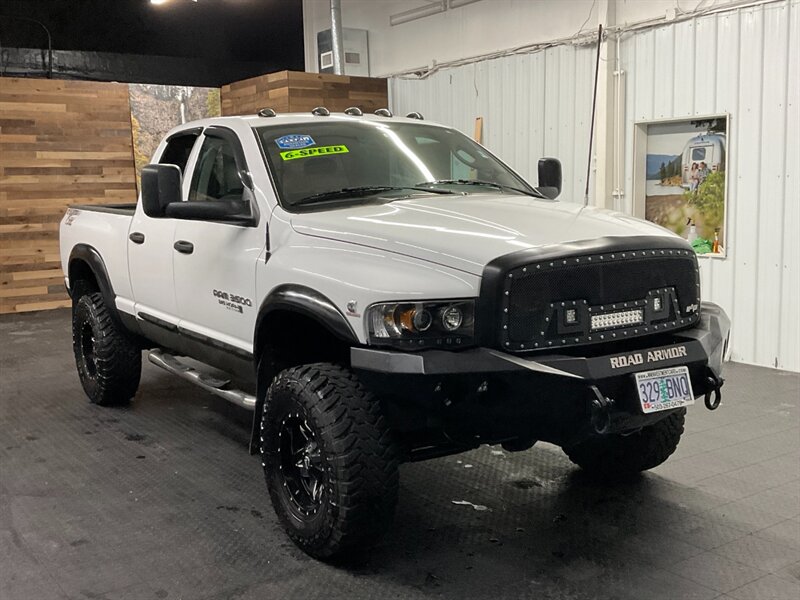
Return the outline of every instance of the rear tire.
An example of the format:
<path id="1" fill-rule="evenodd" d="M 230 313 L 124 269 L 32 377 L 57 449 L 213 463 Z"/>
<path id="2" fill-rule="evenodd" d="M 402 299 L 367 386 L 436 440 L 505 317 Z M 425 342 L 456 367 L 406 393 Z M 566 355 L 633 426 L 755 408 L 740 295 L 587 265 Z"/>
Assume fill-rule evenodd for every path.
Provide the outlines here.
<path id="1" fill-rule="evenodd" d="M 91 402 L 103 406 L 126 405 L 134 395 L 140 382 L 141 366 L 141 349 L 133 342 L 125 331 L 120 331 L 115 325 L 100 293 L 83 294 L 74 301 L 72 326 L 73 334 L 73 348 L 79 377 L 84 390 Z"/>
<path id="2" fill-rule="evenodd" d="M 399 476 L 399 453 L 378 402 L 348 369 L 331 364 L 319 363 L 287 369 L 278 374 L 269 388 L 261 420 L 261 454 L 267 485 L 274 509 L 290 538 L 306 553 L 316 558 L 329 560 L 355 558 L 372 545 L 390 526 L 398 496 Z"/>
<path id="3" fill-rule="evenodd" d="M 684 429 L 686 409 L 680 409 L 654 424 L 643 428 L 638 432 L 627 435 L 616 435 L 595 436 L 584 442 L 563 449 L 569 459 L 589 474 L 600 479 L 615 480 L 628 478 L 642 471 L 653 468 L 663 463 L 676 449 Z"/>

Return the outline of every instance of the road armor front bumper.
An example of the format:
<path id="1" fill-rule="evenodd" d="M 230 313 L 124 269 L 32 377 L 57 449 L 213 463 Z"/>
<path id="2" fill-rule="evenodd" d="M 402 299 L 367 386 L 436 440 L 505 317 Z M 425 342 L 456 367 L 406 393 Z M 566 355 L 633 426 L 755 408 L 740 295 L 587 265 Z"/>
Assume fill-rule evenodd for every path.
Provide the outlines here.
<path id="1" fill-rule="evenodd" d="M 718 406 L 723 382 L 721 373 L 730 335 L 730 320 L 719 306 L 706 302 L 702 304 L 700 321 L 690 329 L 638 339 L 542 354 L 514 355 L 488 348 L 478 348 L 455 352 L 431 350 L 414 353 L 360 347 L 351 349 L 351 363 L 371 388 L 389 400 L 389 412 L 394 413 L 400 427 L 414 428 L 421 418 L 430 423 L 432 415 L 441 420 L 443 427 L 455 427 L 470 440 L 479 438 L 484 441 L 523 436 L 564 444 L 589 435 L 631 431 L 661 420 L 672 411 L 644 414 L 636 396 L 634 373 L 676 366 L 687 366 L 695 398 L 703 397 L 708 408 L 712 410 Z M 414 408 L 420 412 L 414 426 Z"/>

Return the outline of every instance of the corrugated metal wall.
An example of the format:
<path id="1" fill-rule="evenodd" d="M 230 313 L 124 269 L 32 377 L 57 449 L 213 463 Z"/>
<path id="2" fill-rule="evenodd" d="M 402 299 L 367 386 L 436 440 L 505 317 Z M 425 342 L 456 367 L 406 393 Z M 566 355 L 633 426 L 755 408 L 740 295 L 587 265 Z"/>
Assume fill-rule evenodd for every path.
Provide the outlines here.
<path id="1" fill-rule="evenodd" d="M 527 179 L 536 183 L 537 160 L 545 155 L 561 158 L 564 175 L 561 200 L 583 201 L 586 173 L 594 59 L 593 49 L 562 46 L 534 54 L 513 56 L 471 64 L 439 72 L 424 80 L 390 79 L 390 100 L 393 112 L 403 114 L 413 110 L 421 112 L 427 119 L 452 126 L 471 136 L 474 130 L 474 119 L 479 116 L 484 118 L 483 143 Z"/>
<path id="2" fill-rule="evenodd" d="M 701 259 L 703 297 L 724 306 L 733 320 L 732 360 L 798 371 L 800 362 L 800 174 L 800 2 L 796 0 L 716 14 L 623 37 L 620 56 L 626 75 L 626 194 L 618 209 L 631 212 L 633 185 L 633 122 L 729 112 L 728 200 L 727 205 L 727 259 Z"/>
<path id="3" fill-rule="evenodd" d="M 728 203 L 728 255 L 726 259 L 701 259 L 704 298 L 721 304 L 733 318 L 732 360 L 800 371 L 800 108 L 800 0 L 789 1 L 715 14 L 638 33 L 625 34 L 621 43 L 621 63 L 626 73 L 625 194 L 616 208 L 632 212 L 634 122 L 729 112 Z M 495 59 L 443 71 L 421 81 L 395 79 L 390 82 L 390 101 L 396 113 L 418 110 L 432 120 L 447 123 L 471 135 L 475 116 L 484 116 L 484 144 L 530 180 L 536 182 L 536 159 L 546 155 L 559 157 L 565 166 L 563 200 L 582 201 L 585 179 L 594 53 L 592 48 L 558 47 L 534 54 Z"/>

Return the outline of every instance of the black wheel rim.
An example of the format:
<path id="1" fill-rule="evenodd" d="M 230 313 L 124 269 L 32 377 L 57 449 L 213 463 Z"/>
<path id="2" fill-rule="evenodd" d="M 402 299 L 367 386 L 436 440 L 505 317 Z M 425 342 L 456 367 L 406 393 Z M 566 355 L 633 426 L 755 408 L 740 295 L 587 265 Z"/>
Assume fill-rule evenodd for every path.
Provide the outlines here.
<path id="1" fill-rule="evenodd" d="M 90 323 L 85 323 L 81 328 L 79 337 L 80 343 L 80 351 L 84 370 L 87 376 L 94 379 L 97 373 L 97 359 L 95 351 L 95 337 Z"/>
<path id="2" fill-rule="evenodd" d="M 322 505 L 325 492 L 325 477 L 324 462 L 316 436 L 305 418 L 298 414 L 289 414 L 281 422 L 278 438 L 279 469 L 283 480 L 283 487 L 293 511 L 301 517 L 307 517 L 316 513 Z"/>

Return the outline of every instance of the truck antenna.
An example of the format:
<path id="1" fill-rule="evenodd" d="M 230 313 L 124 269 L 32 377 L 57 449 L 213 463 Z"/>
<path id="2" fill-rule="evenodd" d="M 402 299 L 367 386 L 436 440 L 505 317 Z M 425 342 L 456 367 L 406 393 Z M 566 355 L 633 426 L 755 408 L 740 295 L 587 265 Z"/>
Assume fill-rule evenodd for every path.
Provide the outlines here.
<path id="1" fill-rule="evenodd" d="M 592 151 L 594 131 L 595 118 L 597 98 L 597 89 L 599 73 L 599 66 L 602 37 L 602 23 L 598 28 L 598 33 L 597 50 L 595 76 L 592 106 L 590 133 L 588 159 L 587 168 L 586 183 L 584 199 L 584 206 L 588 206 L 589 194 L 589 183 L 592 159 Z"/>

